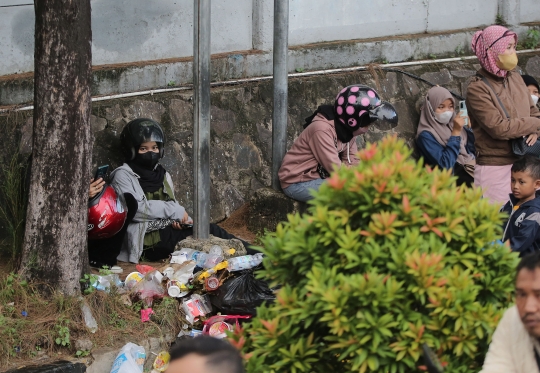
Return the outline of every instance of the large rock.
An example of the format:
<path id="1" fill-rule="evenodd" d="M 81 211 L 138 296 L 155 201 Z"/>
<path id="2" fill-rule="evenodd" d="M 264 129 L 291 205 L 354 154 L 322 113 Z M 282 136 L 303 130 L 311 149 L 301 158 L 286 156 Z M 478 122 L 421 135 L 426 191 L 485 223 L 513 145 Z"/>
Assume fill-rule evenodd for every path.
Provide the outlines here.
<path id="1" fill-rule="evenodd" d="M 307 208 L 307 204 L 293 200 L 286 196 L 281 192 L 276 191 L 270 188 L 259 188 L 254 194 L 249 203 L 249 215 L 247 221 L 248 228 L 254 232 L 264 232 L 265 228 L 271 231 L 275 231 L 278 223 L 287 220 L 287 215 L 293 213 L 299 212 L 304 213 Z"/>
<path id="2" fill-rule="evenodd" d="M 179 242 L 175 247 L 175 251 L 179 251 L 183 248 L 189 248 L 200 251 L 208 253 L 213 245 L 217 245 L 221 247 L 223 251 L 223 255 L 225 259 L 232 257 L 246 255 L 247 252 L 242 242 L 238 239 L 232 239 L 228 240 L 216 237 L 215 238 L 212 234 L 208 240 L 202 240 L 196 239 L 192 236 L 189 237 Z M 235 251 L 231 251 L 232 248 Z"/>

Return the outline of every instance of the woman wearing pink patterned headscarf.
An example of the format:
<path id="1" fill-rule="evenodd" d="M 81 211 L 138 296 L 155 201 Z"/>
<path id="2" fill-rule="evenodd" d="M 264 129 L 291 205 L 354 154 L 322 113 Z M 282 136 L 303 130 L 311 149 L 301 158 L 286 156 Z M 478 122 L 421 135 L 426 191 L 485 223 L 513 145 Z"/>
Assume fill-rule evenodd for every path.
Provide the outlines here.
<path id="1" fill-rule="evenodd" d="M 474 132 L 477 155 L 474 175 L 475 185 L 484 188 L 484 197 L 501 206 L 508 200 L 511 189 L 511 166 L 518 157 L 513 153 L 510 140 L 526 136 L 528 145 L 532 145 L 536 142 L 540 128 L 540 112 L 534 105 L 519 73 L 514 71 L 518 61 L 515 49 L 517 38 L 516 33 L 502 26 L 494 25 L 475 33 L 472 40 L 471 46 L 482 67 L 468 87 L 466 102 L 471 125 Z"/>

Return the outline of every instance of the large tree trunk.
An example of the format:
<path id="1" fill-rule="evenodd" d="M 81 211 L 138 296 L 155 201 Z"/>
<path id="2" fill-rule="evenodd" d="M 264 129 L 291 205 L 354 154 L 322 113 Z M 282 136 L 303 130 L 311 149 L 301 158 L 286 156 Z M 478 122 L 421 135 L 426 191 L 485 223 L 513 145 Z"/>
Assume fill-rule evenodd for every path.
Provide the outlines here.
<path id="1" fill-rule="evenodd" d="M 88 263 L 86 243 L 87 239 L 87 204 L 91 157 L 90 111 L 91 107 L 90 85 L 91 81 L 91 13 L 90 0 L 35 0 L 35 50 L 33 158 L 21 272 L 27 278 L 46 282 L 54 288 L 68 294 L 74 294 L 80 291 L 80 279 Z"/>

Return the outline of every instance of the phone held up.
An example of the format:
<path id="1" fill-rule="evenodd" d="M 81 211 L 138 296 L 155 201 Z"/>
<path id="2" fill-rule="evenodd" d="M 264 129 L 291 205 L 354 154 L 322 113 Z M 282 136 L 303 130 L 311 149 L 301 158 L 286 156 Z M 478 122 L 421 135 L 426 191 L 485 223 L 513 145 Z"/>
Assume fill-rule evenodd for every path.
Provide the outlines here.
<path id="1" fill-rule="evenodd" d="M 459 106 L 460 116 L 468 116 L 467 109 L 465 102 L 466 101 L 459 101 Z M 469 126 L 469 119 L 467 118 L 465 118 L 465 122 L 464 126 Z"/>
<path id="2" fill-rule="evenodd" d="M 104 180 L 106 175 L 108 171 L 109 165 L 103 165 L 98 167 L 94 176 L 94 181 L 98 180 L 100 178 Z"/>

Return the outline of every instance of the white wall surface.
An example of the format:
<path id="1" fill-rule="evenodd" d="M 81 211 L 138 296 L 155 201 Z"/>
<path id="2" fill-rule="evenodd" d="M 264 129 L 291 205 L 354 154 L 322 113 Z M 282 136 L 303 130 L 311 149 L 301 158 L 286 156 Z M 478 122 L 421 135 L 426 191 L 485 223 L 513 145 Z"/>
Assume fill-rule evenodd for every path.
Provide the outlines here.
<path id="1" fill-rule="evenodd" d="M 499 2 L 512 2 L 508 16 L 521 22 L 540 22 L 540 0 L 304 0 L 289 0 L 289 45 L 293 46 L 328 41 L 361 39 L 430 32 L 450 31 L 485 26 L 493 23 L 500 7 Z M 193 0 L 92 0 L 93 64 L 98 65 L 186 57 L 192 55 L 193 31 Z M 212 0 L 212 33 L 211 37 L 212 53 L 220 53 L 254 49 L 271 50 L 273 42 L 273 0 Z M 0 75 L 33 71 L 33 47 L 34 17 L 33 2 L 29 0 L 0 0 Z"/>
<path id="2" fill-rule="evenodd" d="M 138 61 L 142 61 L 191 56 L 193 52 L 193 0 L 92 0 L 93 64 L 98 65 Z M 29 4 L 28 0 L 0 0 L 0 75 L 19 73 L 33 70 L 33 48 L 34 16 L 33 4 L 23 5 L 17 4 Z M 252 49 L 252 0 L 212 0 L 211 53 L 218 53 Z"/>
<path id="3" fill-rule="evenodd" d="M 524 23 L 529 22 L 540 22 L 540 0 L 521 0 L 519 5 L 520 9 L 520 21 Z"/>

